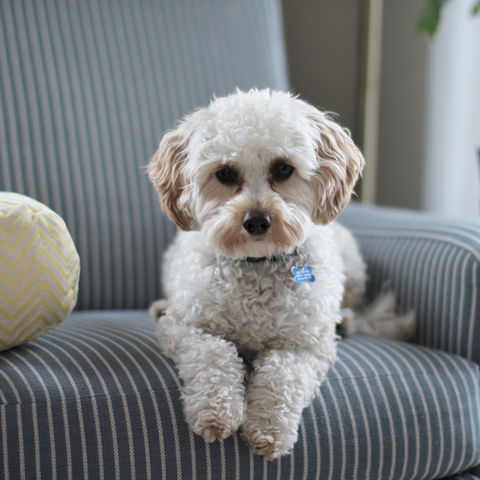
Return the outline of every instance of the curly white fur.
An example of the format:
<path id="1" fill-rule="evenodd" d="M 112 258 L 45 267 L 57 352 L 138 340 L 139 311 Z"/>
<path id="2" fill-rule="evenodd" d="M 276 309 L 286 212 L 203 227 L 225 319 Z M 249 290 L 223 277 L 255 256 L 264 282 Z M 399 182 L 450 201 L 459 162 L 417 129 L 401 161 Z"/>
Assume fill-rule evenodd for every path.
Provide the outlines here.
<path id="1" fill-rule="evenodd" d="M 177 128 L 165 135 L 148 169 L 150 178 L 156 186 L 162 206 L 182 231 L 165 254 L 163 282 L 169 301 L 161 300 L 152 306 L 151 315 L 158 319 L 158 339 L 162 351 L 176 362 L 184 384 L 182 395 L 186 420 L 193 431 L 209 441 L 225 438 L 240 428 L 245 442 L 257 453 L 270 459 L 289 452 L 295 443 L 302 411 L 309 403 L 336 357 L 336 325 L 347 312 L 360 306 L 365 284 L 365 266 L 351 233 L 332 221 L 347 204 L 364 163 L 361 154 L 345 131 L 324 114 L 305 102 L 281 92 L 252 90 L 217 99 L 208 107 L 188 115 Z M 246 215 L 252 212 L 268 214 L 270 224 L 266 232 L 251 234 L 245 225 Z M 290 268 L 303 266 L 306 261 L 313 270 L 315 282 L 295 283 Z M 281 178 L 276 170 L 279 164 L 291 167 L 293 173 L 287 178 Z M 245 384 L 246 371 L 242 357 L 253 360 L 253 371 Z M 218 172 L 227 169 L 232 181 L 221 181 Z M 269 257 L 256 263 L 244 257 Z"/>

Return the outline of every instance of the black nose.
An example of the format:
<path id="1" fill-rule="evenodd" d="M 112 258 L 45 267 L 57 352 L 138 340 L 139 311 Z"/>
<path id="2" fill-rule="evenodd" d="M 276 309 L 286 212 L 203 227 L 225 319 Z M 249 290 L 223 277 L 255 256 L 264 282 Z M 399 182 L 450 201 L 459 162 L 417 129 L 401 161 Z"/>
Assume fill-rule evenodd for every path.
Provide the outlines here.
<path id="1" fill-rule="evenodd" d="M 251 235 L 260 235 L 265 234 L 271 225 L 270 218 L 269 214 L 265 212 L 247 212 L 243 218 L 243 226 L 247 232 Z"/>

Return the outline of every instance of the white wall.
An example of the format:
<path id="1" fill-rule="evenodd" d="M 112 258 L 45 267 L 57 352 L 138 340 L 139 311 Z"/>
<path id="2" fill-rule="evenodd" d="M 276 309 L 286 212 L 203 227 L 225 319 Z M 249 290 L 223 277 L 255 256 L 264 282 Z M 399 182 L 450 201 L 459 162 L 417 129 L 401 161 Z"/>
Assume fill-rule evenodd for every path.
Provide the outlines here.
<path id="1" fill-rule="evenodd" d="M 480 216 L 480 175 L 478 150 L 480 150 L 480 17 L 471 17 L 472 0 L 450 0 L 445 6 L 438 32 L 428 48 L 428 72 L 426 106 L 426 144 L 423 197 L 423 208 L 429 211 L 464 216 Z"/>

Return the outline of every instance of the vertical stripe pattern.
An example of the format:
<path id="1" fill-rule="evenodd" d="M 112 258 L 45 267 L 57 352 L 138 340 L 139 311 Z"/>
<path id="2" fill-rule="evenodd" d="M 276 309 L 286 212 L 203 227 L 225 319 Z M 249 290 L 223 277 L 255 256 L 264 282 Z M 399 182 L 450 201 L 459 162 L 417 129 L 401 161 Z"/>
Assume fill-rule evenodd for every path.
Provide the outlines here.
<path id="1" fill-rule="evenodd" d="M 443 478 L 465 470 L 480 461 L 480 399 L 478 366 L 460 357 L 414 345 L 359 336 L 339 343 L 339 358 L 311 405 L 305 409 L 299 428 L 299 438 L 292 455 L 270 462 L 251 453 L 237 434 L 221 442 L 207 443 L 188 429 L 184 421 L 179 392 L 181 382 L 174 364 L 160 354 L 154 335 L 154 327 L 145 311 L 94 311 L 74 313 L 58 327 L 35 340 L 2 354 L 0 360 L 0 478 L 44 478 L 165 479 L 331 479 L 352 478 L 405 480 Z"/>
<path id="2" fill-rule="evenodd" d="M 143 168 L 154 154 L 163 133 L 190 110 L 208 103 L 213 96 L 231 92 L 235 87 L 288 89 L 282 34 L 280 2 L 276 0 L 158 0 L 0 0 L 0 190 L 22 193 L 46 204 L 65 220 L 82 260 L 78 305 L 79 309 L 144 308 L 161 295 L 159 277 L 162 254 L 176 228 L 161 214 L 154 189 L 149 184 Z"/>
<path id="3" fill-rule="evenodd" d="M 368 265 L 369 284 L 368 293 L 371 299 L 378 293 L 385 282 L 389 283 L 397 295 L 400 310 L 406 311 L 415 310 L 418 322 L 418 328 L 415 339 L 415 343 L 457 354 L 480 363 L 480 270 L 480 221 L 473 219 L 456 219 L 423 213 L 375 207 L 366 207 L 353 204 L 348 207 L 340 217 L 340 221 L 351 229 L 357 238 Z"/>

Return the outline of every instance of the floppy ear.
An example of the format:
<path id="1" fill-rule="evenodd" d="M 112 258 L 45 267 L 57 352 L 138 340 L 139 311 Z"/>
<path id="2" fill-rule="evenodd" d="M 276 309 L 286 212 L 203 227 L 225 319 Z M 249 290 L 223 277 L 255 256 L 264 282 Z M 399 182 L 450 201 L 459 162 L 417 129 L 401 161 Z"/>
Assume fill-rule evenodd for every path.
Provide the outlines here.
<path id="1" fill-rule="evenodd" d="M 192 190 L 185 173 L 185 169 L 187 158 L 187 147 L 192 131 L 183 124 L 176 129 L 165 134 L 156 153 L 147 167 L 147 172 L 158 193 L 162 209 L 177 226 L 181 230 L 188 231 L 196 229 L 198 225 L 189 207 L 192 194 Z"/>
<path id="2" fill-rule="evenodd" d="M 313 221 L 317 224 L 327 224 L 337 217 L 349 202 L 356 183 L 362 171 L 365 162 L 362 154 L 350 137 L 349 132 L 328 118 L 328 116 L 316 110 L 315 114 L 309 117 L 316 131 L 314 136 L 317 147 L 317 168 L 313 178 L 316 203 L 313 214 Z"/>

